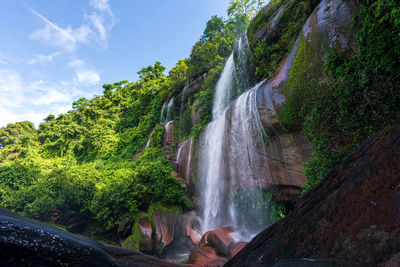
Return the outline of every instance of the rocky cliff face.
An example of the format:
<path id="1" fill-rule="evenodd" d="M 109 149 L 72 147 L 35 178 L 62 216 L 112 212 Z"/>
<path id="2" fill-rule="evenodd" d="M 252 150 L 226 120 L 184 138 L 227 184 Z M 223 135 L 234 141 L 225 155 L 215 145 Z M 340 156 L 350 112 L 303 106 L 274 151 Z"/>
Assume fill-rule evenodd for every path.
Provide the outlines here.
<path id="1" fill-rule="evenodd" d="M 356 6 L 350 2 L 338 0 L 327 1 L 323 0 L 318 5 L 307 20 L 292 49 L 277 71 L 275 76 L 260 87 L 257 93 L 257 106 L 262 124 L 268 136 L 268 144 L 266 148 L 268 167 L 270 174 L 268 183 L 276 199 L 282 201 L 295 201 L 305 181 L 303 163 L 309 159 L 312 147 L 304 138 L 301 132 L 288 133 L 281 128 L 278 115 L 286 101 L 284 93 L 288 85 L 300 82 L 297 78 L 299 75 L 308 76 L 313 79 L 320 80 L 324 79 L 323 63 L 323 56 L 329 48 L 338 45 L 344 50 L 349 51 L 355 46 L 354 34 L 351 30 L 351 24 L 357 10 Z M 257 34 L 259 39 L 269 43 L 275 34 L 277 22 L 287 7 L 283 5 L 272 15 L 270 21 Z M 312 72 L 304 73 L 305 65 L 311 66 Z"/>
<path id="2" fill-rule="evenodd" d="M 326 178 L 299 201 L 291 214 L 255 237 L 240 253 L 225 265 L 228 266 L 273 266 L 282 259 L 303 258 L 337 258 L 352 259 L 366 264 L 364 265 L 394 266 L 398 262 L 400 233 L 399 223 L 400 219 L 400 126 L 396 125 L 384 132 L 380 133 L 366 141 L 341 164 L 330 172 Z"/>

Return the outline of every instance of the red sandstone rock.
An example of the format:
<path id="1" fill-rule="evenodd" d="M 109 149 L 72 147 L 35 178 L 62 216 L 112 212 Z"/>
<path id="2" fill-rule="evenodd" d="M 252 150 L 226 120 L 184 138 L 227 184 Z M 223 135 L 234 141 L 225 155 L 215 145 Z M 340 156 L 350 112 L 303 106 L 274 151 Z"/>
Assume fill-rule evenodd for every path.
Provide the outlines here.
<path id="1" fill-rule="evenodd" d="M 174 128 L 175 121 L 168 121 L 165 127 L 166 132 L 165 133 L 165 137 L 164 139 L 165 141 L 164 145 L 167 146 L 172 146 L 174 143 L 173 126 Z"/>
<path id="2" fill-rule="evenodd" d="M 230 246 L 228 254 L 228 260 L 232 258 L 241 250 L 249 243 L 247 242 L 239 242 L 237 243 L 236 243 Z"/>
<path id="3" fill-rule="evenodd" d="M 225 266 L 251 266 L 256 263 L 260 266 L 271 266 L 284 259 L 313 258 L 345 258 L 365 263 L 365 266 L 372 265 L 397 264 L 400 244 L 400 124 L 378 134 L 366 141 L 343 162 L 329 173 L 325 179 L 303 197 L 297 204 L 293 212 L 258 235 L 232 259 Z"/>
<path id="4" fill-rule="evenodd" d="M 190 138 L 180 144 L 179 145 L 176 157 L 176 162 L 178 169 L 178 175 L 183 178 L 186 184 L 190 187 L 192 187 L 192 164 L 191 159 L 192 161 L 193 145 L 193 140 L 194 139 Z M 189 191 L 194 192 L 194 188 L 190 188 L 191 190 Z"/>
<path id="5" fill-rule="evenodd" d="M 152 237 L 152 227 L 151 223 L 148 218 L 141 218 L 140 220 L 139 218 L 138 226 L 141 233 L 141 237 L 140 241 L 139 248 L 141 251 L 152 251 L 153 246 Z"/>
<path id="6" fill-rule="evenodd" d="M 288 133 L 281 129 L 278 115 L 286 100 L 284 93 L 286 83 L 289 79 L 289 73 L 292 69 L 296 56 L 302 57 L 300 53 L 304 53 L 297 47 L 306 47 L 307 53 L 312 53 L 314 58 L 319 59 L 310 63 L 315 66 L 315 73 L 321 73 L 321 81 L 323 78 L 323 54 L 330 48 L 338 45 L 346 51 L 351 50 L 356 42 L 351 27 L 356 8 L 350 1 L 336 0 L 310 1 L 311 6 L 319 5 L 310 16 L 305 24 L 301 33 L 301 38 L 298 39 L 289 55 L 282 63 L 277 74 L 272 80 L 265 83 L 257 92 L 257 106 L 262 124 L 269 137 L 265 153 L 266 160 L 262 161 L 259 172 L 265 174 L 265 186 L 271 192 L 276 200 L 293 202 L 297 200 L 305 181 L 303 163 L 310 158 L 311 147 L 300 132 Z M 287 6 L 283 5 L 271 15 L 270 20 L 259 30 L 258 37 L 267 40 L 272 40 L 276 32 L 276 23 Z M 271 4 L 259 12 L 270 12 Z"/>
<path id="7" fill-rule="evenodd" d="M 221 261 L 222 265 L 226 260 L 219 256 L 217 254 L 215 249 L 211 247 L 199 247 L 201 248 L 194 249 L 191 253 L 188 259 L 188 263 L 203 266 L 209 266 L 209 264 L 211 264 L 210 266 L 219 266 L 214 264 Z"/>
<path id="8" fill-rule="evenodd" d="M 172 243 L 175 237 L 179 233 L 180 223 L 180 215 L 173 211 L 170 212 L 166 211 L 154 210 L 153 214 L 154 218 L 154 224 L 155 228 L 154 230 L 155 234 L 155 238 L 153 240 L 154 244 L 153 246 L 158 255 L 160 255 L 165 247 L 166 246 Z"/>
<path id="9" fill-rule="evenodd" d="M 229 226 L 227 227 L 217 228 L 217 229 L 207 232 L 203 235 L 199 243 L 200 248 L 201 247 L 210 246 L 216 249 L 217 253 L 223 255 L 227 255 L 229 250 L 229 247 L 234 241 L 231 235 L 233 228 Z"/>
<path id="10" fill-rule="evenodd" d="M 185 214 L 184 214 L 183 218 L 186 236 L 190 238 L 194 245 L 198 245 L 201 239 L 201 235 L 195 230 L 194 231 L 194 226 L 196 223 L 196 219 L 197 217 L 194 211 L 192 211 Z"/>

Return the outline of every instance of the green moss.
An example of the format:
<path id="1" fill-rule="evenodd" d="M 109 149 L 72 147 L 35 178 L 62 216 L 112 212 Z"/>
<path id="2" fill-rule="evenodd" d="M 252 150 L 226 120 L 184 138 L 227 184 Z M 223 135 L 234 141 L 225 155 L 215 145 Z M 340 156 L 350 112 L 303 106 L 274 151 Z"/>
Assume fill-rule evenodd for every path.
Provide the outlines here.
<path id="1" fill-rule="evenodd" d="M 279 1 L 271 1 L 267 8 L 263 9 L 254 19 L 249 26 L 248 34 L 250 46 L 253 51 L 254 56 L 253 58 L 256 63 L 256 75 L 258 80 L 271 77 L 278 68 L 283 59 L 287 56 L 291 49 L 305 22 L 316 6 L 316 1 L 302 0 L 304 1 L 288 0 L 281 0 Z M 283 5 L 282 12 L 278 19 L 274 30 L 267 29 L 273 18 L 278 15 L 277 11 Z M 264 39 L 260 39 L 257 34 L 260 30 L 268 30 Z"/>
<path id="2" fill-rule="evenodd" d="M 285 131 L 294 131 L 302 129 L 304 119 L 310 111 L 313 102 L 314 102 L 322 89 L 319 85 L 324 79 L 323 47 L 321 35 L 316 35 L 312 36 L 310 41 L 306 40 L 302 34 L 298 44 L 298 51 L 294 59 L 284 91 L 287 100 L 281 111 L 279 112 L 280 124 Z"/>
<path id="3" fill-rule="evenodd" d="M 159 125 L 157 125 L 152 132 L 150 136 L 150 146 L 153 147 L 162 147 L 163 145 L 163 140 L 165 132 L 165 128 L 163 126 Z"/>
<path id="4" fill-rule="evenodd" d="M 149 211 L 145 213 L 141 212 L 136 215 L 134 219 L 134 224 L 132 228 L 132 235 L 131 235 L 123 242 L 122 247 L 129 248 L 137 250 L 143 250 L 143 244 L 141 244 L 142 240 L 143 240 L 143 236 L 138 225 L 140 219 L 147 218 L 151 222 L 152 226 L 153 227 L 154 227 L 153 216 L 153 210 L 149 208 Z"/>
<path id="5" fill-rule="evenodd" d="M 180 139 L 181 141 L 187 139 L 188 136 L 190 135 L 192 127 L 192 122 L 191 118 L 192 112 L 192 107 L 190 104 L 183 113 L 180 119 L 179 125 L 180 135 Z"/>

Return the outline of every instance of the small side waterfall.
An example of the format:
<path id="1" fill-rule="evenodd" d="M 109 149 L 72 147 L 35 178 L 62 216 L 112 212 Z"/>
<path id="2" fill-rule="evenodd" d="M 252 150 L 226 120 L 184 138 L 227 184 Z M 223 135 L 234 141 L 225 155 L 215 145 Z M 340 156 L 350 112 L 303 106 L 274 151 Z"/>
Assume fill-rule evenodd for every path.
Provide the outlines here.
<path id="1" fill-rule="evenodd" d="M 191 186 L 191 182 L 192 174 L 191 176 L 192 164 L 193 142 L 193 138 L 188 138 L 185 142 L 181 143 L 178 149 L 176 158 L 176 162 L 178 166 L 178 170 L 177 171 L 180 177 L 184 178 L 185 181 L 187 185 Z"/>
<path id="2" fill-rule="evenodd" d="M 265 144 L 267 137 L 260 120 L 256 101 L 257 91 L 264 83 L 259 84 L 243 93 L 232 103 L 237 87 L 236 81 L 240 82 L 241 76 L 237 69 L 242 69 L 248 65 L 239 61 L 239 67 L 235 65 L 234 54 L 228 58 L 215 90 L 213 108 L 213 120 L 206 128 L 200 137 L 199 166 L 198 174 L 201 180 L 200 185 L 201 189 L 202 233 L 223 226 L 230 225 L 234 227 L 238 235 L 236 239 L 247 240 L 266 227 L 270 222 L 268 216 L 268 207 L 269 203 L 265 201 L 264 194 L 262 190 L 265 185 L 266 177 L 269 173 L 265 149 Z M 237 47 L 243 47 L 240 42 L 244 42 L 242 38 Z M 246 80 L 242 85 L 250 83 Z M 235 57 L 238 60 L 243 60 L 239 57 Z"/>
<path id="3" fill-rule="evenodd" d="M 166 123 L 174 119 L 174 98 L 172 97 L 169 102 L 167 106 L 167 112 L 165 120 Z"/>
<path id="4" fill-rule="evenodd" d="M 164 114 L 166 109 L 167 109 L 167 104 L 168 103 L 164 102 L 161 110 L 160 118 L 160 122 L 158 123 L 163 124 L 164 124 L 164 123 L 166 120 L 166 114 Z"/>

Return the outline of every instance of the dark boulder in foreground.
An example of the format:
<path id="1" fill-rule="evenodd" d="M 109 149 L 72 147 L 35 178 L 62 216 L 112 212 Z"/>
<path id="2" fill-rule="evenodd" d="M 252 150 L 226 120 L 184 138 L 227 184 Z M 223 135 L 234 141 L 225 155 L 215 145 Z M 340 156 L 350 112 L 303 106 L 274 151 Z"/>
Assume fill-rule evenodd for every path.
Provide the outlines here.
<path id="1" fill-rule="evenodd" d="M 113 246 L 103 244 L 82 236 L 75 235 L 62 230 L 18 215 L 1 208 L 0 209 L 0 266 L 107 266 L 181 266 L 164 261 L 141 253 L 134 250 Z"/>
<path id="2" fill-rule="evenodd" d="M 327 258 L 345 259 L 362 262 L 364 266 L 396 266 L 400 249 L 400 126 L 397 125 L 368 139 L 343 162 L 329 173 L 325 179 L 309 192 L 297 203 L 293 212 L 258 235 L 224 266 L 304 266 L 302 265 L 291 265 L 283 260 L 307 258 Z"/>

